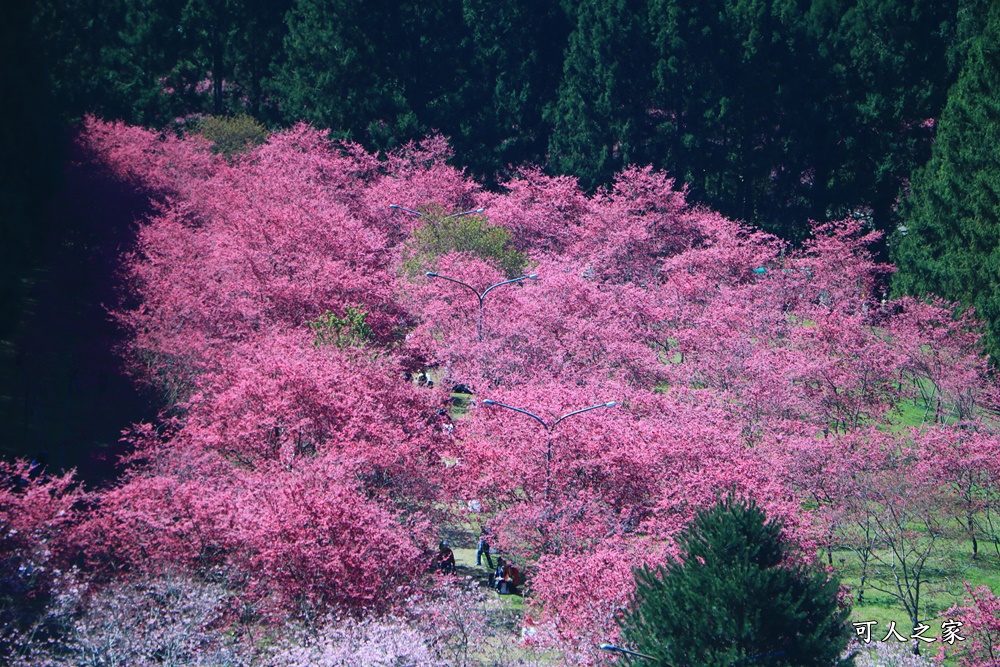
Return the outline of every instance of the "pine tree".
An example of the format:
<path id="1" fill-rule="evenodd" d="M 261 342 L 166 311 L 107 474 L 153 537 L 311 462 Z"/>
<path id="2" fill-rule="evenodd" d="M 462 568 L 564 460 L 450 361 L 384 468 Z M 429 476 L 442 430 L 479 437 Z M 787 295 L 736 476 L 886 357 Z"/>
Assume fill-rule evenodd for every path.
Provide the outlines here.
<path id="1" fill-rule="evenodd" d="M 838 71 L 839 98 L 831 101 L 841 106 L 838 124 L 838 145 L 830 147 L 839 162 L 834 178 L 840 205 L 834 213 L 841 216 L 862 205 L 871 209 L 871 222 L 878 230 L 891 231 L 899 224 L 898 205 L 902 187 L 917 168 L 929 159 L 934 131 L 928 120 L 940 117 L 950 88 L 957 79 L 959 58 L 951 51 L 960 40 L 956 35 L 958 20 L 965 12 L 977 13 L 980 0 L 861 0 L 847 4 L 835 31 L 827 37 Z"/>
<path id="2" fill-rule="evenodd" d="M 457 117 L 450 130 L 459 161 L 488 182 L 501 172 L 500 180 L 509 175 L 508 167 L 544 162 L 548 143 L 548 129 L 543 122 L 543 108 L 555 99 L 562 74 L 562 61 L 571 27 L 567 16 L 557 0 L 510 0 L 501 4 L 490 0 L 463 0 L 464 33 L 467 50 L 470 56 L 469 71 L 462 81 L 459 104 L 453 111 Z"/>
<path id="3" fill-rule="evenodd" d="M 576 28 L 570 35 L 557 102 L 546 110 L 546 117 L 552 128 L 549 144 L 549 162 L 557 172 L 575 174 L 586 189 L 609 182 L 616 171 L 629 164 L 646 162 L 644 135 L 650 94 L 646 63 L 648 59 L 643 18 L 645 4 L 634 0 L 616 0 L 609 2 L 581 0 L 576 7 Z"/>
<path id="4" fill-rule="evenodd" d="M 641 652 L 653 656 L 663 664 L 692 666 L 731 665 L 747 662 L 756 667 L 835 665 L 851 636 L 846 621 L 849 611 L 837 606 L 838 582 L 823 572 L 794 563 L 779 522 L 766 520 L 765 512 L 753 502 L 745 503 L 730 496 L 709 510 L 702 511 L 678 538 L 683 560 L 653 569 L 646 567 L 635 572 L 637 588 L 622 625 L 624 638 Z"/>
<path id="5" fill-rule="evenodd" d="M 694 3 L 677 0 L 650 0 L 649 21 L 655 50 L 653 106 L 656 110 L 658 163 L 691 187 L 691 196 L 728 216 L 764 226 L 769 231 L 800 238 L 808 231 L 802 221 L 817 216 L 814 201 L 822 201 L 826 193 L 825 161 L 829 152 L 831 128 L 822 122 L 828 88 L 828 65 L 821 61 L 801 4 L 784 0 L 710 0 Z"/>
<path id="6" fill-rule="evenodd" d="M 986 324 L 985 346 L 995 360 L 1000 354 L 1000 7 L 994 5 L 983 33 L 972 44 L 961 76 L 951 91 L 940 124 L 930 162 L 914 176 L 911 193 L 904 206 L 905 229 L 899 231 L 893 253 L 899 268 L 894 287 L 897 292 L 918 295 L 935 294 L 946 299 L 959 301 L 964 308 L 973 307 Z"/>
<path id="7" fill-rule="evenodd" d="M 34 45 L 31 32 L 31 7 L 25 2 L 12 2 L 0 10 L 0 53 L 4 62 L 17 64 L 0 68 L 0 88 L 4 93 L 0 98 L 0 339 L 6 339 L 16 325 L 24 303 L 29 272 L 42 253 L 49 231 L 43 209 L 58 181 L 61 158 L 61 132 L 53 101 L 54 95 L 47 87 L 43 60 Z"/>
<path id="8" fill-rule="evenodd" d="M 408 138 L 417 135 L 416 118 L 407 101 L 404 77 L 400 76 L 404 54 L 397 46 L 408 41 L 410 33 L 399 30 L 398 12 L 386 5 L 366 3 L 355 0 L 298 0 L 286 16 L 288 31 L 285 41 L 285 61 L 274 79 L 274 85 L 283 102 L 282 107 L 287 121 L 305 120 L 321 127 L 330 128 L 336 135 L 361 142 L 383 126 L 400 137 Z"/>

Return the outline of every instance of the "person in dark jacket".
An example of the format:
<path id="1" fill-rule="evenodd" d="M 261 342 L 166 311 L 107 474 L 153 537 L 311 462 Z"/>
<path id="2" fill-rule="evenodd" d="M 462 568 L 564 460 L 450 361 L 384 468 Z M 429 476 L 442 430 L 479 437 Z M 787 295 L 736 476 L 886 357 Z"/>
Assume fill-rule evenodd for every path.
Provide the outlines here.
<path id="1" fill-rule="evenodd" d="M 455 571 L 455 559 L 453 551 L 450 549 L 447 541 L 442 541 L 439 546 L 439 551 L 435 558 L 435 567 L 445 574 L 453 574 Z"/>

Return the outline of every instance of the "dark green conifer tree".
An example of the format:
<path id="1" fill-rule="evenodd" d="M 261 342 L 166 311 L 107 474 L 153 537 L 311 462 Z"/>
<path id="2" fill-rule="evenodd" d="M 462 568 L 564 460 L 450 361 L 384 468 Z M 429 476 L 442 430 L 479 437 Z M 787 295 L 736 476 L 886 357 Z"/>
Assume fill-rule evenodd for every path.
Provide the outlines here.
<path id="1" fill-rule="evenodd" d="M 151 126 L 162 126 L 166 120 L 183 113 L 183 101 L 177 96 L 164 94 L 164 88 L 173 85 L 172 71 L 180 59 L 183 39 L 179 28 L 185 0 L 37 0 L 31 27 L 37 48 L 45 60 L 55 102 L 60 112 L 70 120 L 75 120 L 90 112 L 107 119 L 119 119 Z"/>
<path id="2" fill-rule="evenodd" d="M 272 65 L 278 61 L 286 28 L 284 19 L 292 0 L 187 0 L 178 29 L 183 38 L 180 60 L 173 68 L 173 74 L 210 82 L 210 103 L 200 102 L 201 110 L 190 104 L 189 111 L 205 110 L 215 114 L 246 112 L 261 119 L 275 118 L 275 108 L 267 103 L 265 93 Z"/>
<path id="3" fill-rule="evenodd" d="M 658 164 L 690 185 L 692 198 L 734 218 L 761 225 L 770 231 L 795 239 L 825 196 L 827 152 L 822 147 L 830 142 L 830 128 L 825 122 L 823 101 L 828 92 L 829 64 L 822 61 L 801 3 L 790 0 L 710 0 L 694 3 L 681 0 L 650 0 L 649 18 L 656 55 L 654 63 Z"/>
<path id="4" fill-rule="evenodd" d="M 5 65 L 0 68 L 0 147 L 0 340 L 8 339 L 21 317 L 30 276 L 43 253 L 49 235 L 48 218 L 43 213 L 45 205 L 58 185 L 64 140 L 53 98 L 49 91 L 45 64 L 31 36 L 32 3 L 16 0 L 0 7 L 0 59 Z M 3 374 L 7 348 L 0 348 L 0 378 Z"/>
<path id="5" fill-rule="evenodd" d="M 950 92 L 947 105 L 941 118 L 930 162 L 915 174 L 910 195 L 904 205 L 903 220 L 905 227 L 897 233 L 893 256 L 899 268 L 894 280 L 894 292 L 916 295 L 934 294 L 949 300 L 959 301 L 964 308 L 973 307 L 986 326 L 985 345 L 993 360 L 1000 358 L 1000 6 L 993 5 L 984 31 L 972 44 L 959 80 Z"/>
<path id="6" fill-rule="evenodd" d="M 369 3 L 362 0 L 298 0 L 287 14 L 288 33 L 285 39 L 284 63 L 274 80 L 276 91 L 283 100 L 283 112 L 288 123 L 303 120 L 331 130 L 340 136 L 363 142 L 383 123 L 399 136 L 413 136 L 416 132 L 416 118 L 406 99 L 405 82 L 400 75 L 402 53 L 396 47 L 408 39 L 401 31 L 399 12 L 386 3 Z"/>
<path id="7" fill-rule="evenodd" d="M 891 233 L 899 222 L 898 203 L 902 188 L 915 170 L 929 159 L 933 134 L 929 120 L 940 117 L 950 87 L 957 79 L 959 58 L 949 51 L 956 42 L 956 27 L 960 15 L 974 8 L 981 0 L 858 0 L 845 6 L 838 28 L 826 38 L 837 65 L 839 96 L 832 101 L 843 109 L 838 119 L 837 184 L 839 206 L 831 212 L 838 217 L 851 212 L 850 207 L 868 207 L 873 227 Z"/>
<path id="8" fill-rule="evenodd" d="M 816 667 L 837 665 L 853 631 L 846 621 L 850 610 L 838 607 L 838 582 L 824 572 L 796 564 L 781 534 L 781 522 L 767 520 L 764 512 L 754 502 L 744 503 L 731 495 L 711 509 L 700 512 L 678 538 L 682 560 L 654 569 L 636 570 L 637 589 L 622 623 L 624 638 L 640 652 L 652 656 L 662 665 L 682 665 L 688 667 L 724 667 L 745 662 L 757 667 Z"/>
<path id="9" fill-rule="evenodd" d="M 472 172 L 488 181 L 499 172 L 502 180 L 508 166 L 517 167 L 524 163 L 544 164 L 549 135 L 548 128 L 543 121 L 543 108 L 555 100 L 562 72 L 562 62 L 571 26 L 568 17 L 557 0 L 513 0 L 498 3 L 492 0 L 463 0 L 464 33 L 471 62 L 463 79 L 451 133 L 459 161 L 471 168 Z"/>
<path id="10" fill-rule="evenodd" d="M 647 162 L 646 130 L 649 107 L 648 40 L 644 28 L 645 3 L 637 0 L 581 0 L 575 4 L 575 28 L 570 36 L 557 101 L 546 110 L 546 117 L 552 128 L 549 144 L 549 165 L 558 172 L 576 175 L 584 188 L 591 189 L 610 180 L 614 173 L 627 164 Z"/>
<path id="11" fill-rule="evenodd" d="M 283 41 L 287 31 L 285 16 L 292 4 L 291 0 L 240 0 L 235 16 L 236 28 L 232 38 L 231 70 L 234 84 L 245 98 L 245 110 L 252 116 L 262 121 L 275 121 L 280 115 L 276 107 L 279 101 L 270 97 L 270 80 L 273 74 L 272 69 L 278 65 L 283 49 Z"/>

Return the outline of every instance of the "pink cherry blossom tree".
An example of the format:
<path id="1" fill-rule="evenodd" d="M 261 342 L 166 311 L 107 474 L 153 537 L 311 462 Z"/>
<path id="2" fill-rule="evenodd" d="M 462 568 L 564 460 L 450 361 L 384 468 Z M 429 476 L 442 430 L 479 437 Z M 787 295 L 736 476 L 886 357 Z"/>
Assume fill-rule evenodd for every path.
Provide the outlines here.
<path id="1" fill-rule="evenodd" d="M 970 317 L 955 319 L 944 302 L 884 301 L 878 291 L 892 268 L 875 262 L 867 247 L 877 238 L 854 219 L 814 225 L 812 237 L 799 248 L 687 202 L 684 188 L 664 173 L 631 166 L 607 189 L 586 197 L 573 180 L 528 167 L 491 193 L 450 165 L 448 142 L 437 136 L 378 157 L 302 125 L 286 130 L 231 163 L 213 157 L 203 143 L 89 119 L 82 138 L 97 157 L 156 203 L 122 269 L 130 299 L 116 314 L 133 336 L 128 351 L 139 376 L 166 389 L 171 404 L 157 424 L 137 425 L 127 437 L 136 448 L 121 482 L 95 499 L 95 509 L 73 532 L 73 549 L 106 577 L 168 565 L 229 568 L 240 577 L 242 598 L 276 618 L 291 613 L 317 618 L 334 606 L 358 615 L 399 612 L 423 579 L 422 556 L 437 523 L 463 518 L 458 508 L 478 500 L 501 547 L 525 564 L 534 601 L 530 616 L 536 644 L 566 648 L 574 660 L 593 661 L 592 643 L 611 634 L 631 587 L 631 566 L 665 560 L 675 536 L 696 511 L 730 490 L 755 498 L 771 516 L 779 516 L 804 559 L 845 542 L 873 569 L 884 547 L 921 560 L 911 529 L 960 528 L 975 540 L 995 538 L 998 439 L 989 415 L 998 398 Z M 389 205 L 429 211 L 483 210 L 484 225 L 502 226 L 537 277 L 490 291 L 482 303 L 464 287 L 407 270 L 405 259 L 423 219 Z M 507 278 L 495 259 L 463 251 L 436 255 L 434 271 L 482 290 Z M 293 659 L 338 661 L 342 645 L 369 641 L 342 627 Z M 450 413 L 450 390 L 461 384 L 473 393 L 466 416 Z M 923 428 L 898 427 L 915 400 L 926 406 Z M 429 370 L 436 386 L 416 386 L 405 377 Z M 567 412 L 615 401 L 549 427 Z M 899 590 L 900 602 L 919 610 L 915 591 Z M 487 403 L 486 399 L 532 412 L 542 421 Z M 930 525 L 930 507 L 945 523 Z M 885 517 L 898 504 L 901 518 Z"/>

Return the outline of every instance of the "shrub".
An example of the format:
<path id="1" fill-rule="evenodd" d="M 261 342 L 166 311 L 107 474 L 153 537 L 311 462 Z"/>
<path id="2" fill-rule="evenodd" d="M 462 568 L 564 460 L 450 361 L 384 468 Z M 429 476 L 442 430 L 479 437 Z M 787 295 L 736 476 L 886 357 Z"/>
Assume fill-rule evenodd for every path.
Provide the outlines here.
<path id="1" fill-rule="evenodd" d="M 485 216 L 475 215 L 448 217 L 440 209 L 423 212 L 425 223 L 416 229 L 404 250 L 404 269 L 408 275 L 415 276 L 425 271 L 435 269 L 437 258 L 452 252 L 470 254 L 494 265 L 510 279 L 522 275 L 527 263 L 527 256 L 513 249 L 510 232 L 502 227 L 490 224 Z"/>
<path id="2" fill-rule="evenodd" d="M 851 637 L 846 621 L 849 611 L 838 606 L 838 582 L 825 574 L 795 563 L 781 534 L 781 521 L 767 521 L 764 512 L 754 502 L 744 503 L 731 496 L 707 511 L 701 511 L 677 539 L 683 559 L 652 570 L 646 566 L 635 572 L 637 588 L 622 624 L 624 638 L 666 665 L 731 665 L 751 660 L 754 666 L 824 666 L 842 663 L 840 656 Z"/>
<path id="3" fill-rule="evenodd" d="M 339 317 L 328 311 L 315 320 L 308 322 L 315 336 L 314 343 L 316 347 L 333 344 L 339 347 L 355 347 L 362 346 L 372 338 L 372 329 L 366 322 L 368 312 L 353 306 L 347 306 L 343 317 Z"/>
<path id="4" fill-rule="evenodd" d="M 234 116 L 209 116 L 199 122 L 197 131 L 206 139 L 212 142 L 213 151 L 224 156 L 228 159 L 237 154 L 245 152 L 252 146 L 262 144 L 267 140 L 268 132 L 264 125 L 250 116 L 245 114 Z"/>

